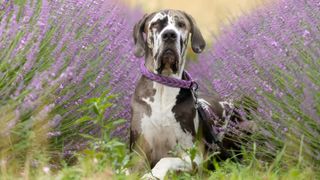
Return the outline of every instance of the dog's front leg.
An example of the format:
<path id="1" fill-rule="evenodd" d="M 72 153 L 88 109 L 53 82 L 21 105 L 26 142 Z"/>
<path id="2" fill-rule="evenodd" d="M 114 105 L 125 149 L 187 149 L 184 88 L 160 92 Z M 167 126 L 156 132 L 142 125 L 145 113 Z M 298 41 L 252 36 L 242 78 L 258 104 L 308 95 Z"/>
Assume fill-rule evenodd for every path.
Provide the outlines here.
<path id="1" fill-rule="evenodd" d="M 151 171 L 151 173 L 145 174 L 142 179 L 153 179 L 157 178 L 161 180 L 163 180 L 168 171 L 172 170 L 175 171 L 191 171 L 193 167 L 192 164 L 191 160 L 189 156 L 183 156 L 183 158 L 173 157 L 168 157 L 160 159 L 160 160 L 154 167 Z M 199 157 L 198 154 L 194 160 L 194 161 L 198 167 L 201 162 L 201 160 L 200 155 Z"/>
<path id="2" fill-rule="evenodd" d="M 157 178 L 161 180 L 163 180 L 165 176 L 169 170 L 173 170 L 178 171 L 176 170 L 184 171 L 188 171 L 192 170 L 192 165 L 190 161 L 188 162 L 180 158 L 174 157 L 167 157 L 160 159 L 160 160 L 154 167 L 151 171 L 151 173 L 145 174 L 143 177 L 143 179 L 153 179 Z"/>

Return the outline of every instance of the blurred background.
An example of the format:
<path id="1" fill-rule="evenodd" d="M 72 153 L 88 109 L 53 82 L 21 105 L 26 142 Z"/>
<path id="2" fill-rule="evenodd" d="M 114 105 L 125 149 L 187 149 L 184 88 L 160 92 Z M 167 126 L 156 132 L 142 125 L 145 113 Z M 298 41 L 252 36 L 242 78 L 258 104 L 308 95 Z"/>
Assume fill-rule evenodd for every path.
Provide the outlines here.
<path id="1" fill-rule="evenodd" d="M 227 24 L 233 19 L 240 16 L 241 14 L 249 12 L 261 6 L 267 2 L 270 2 L 270 0 L 200 0 L 196 1 L 190 0 L 174 0 L 176 1 L 168 0 L 123 0 L 132 7 L 141 8 L 144 12 L 149 13 L 157 10 L 164 9 L 176 9 L 183 10 L 187 12 L 193 16 L 196 20 L 201 29 L 204 36 L 210 41 L 212 33 L 217 34 L 223 25 Z"/>

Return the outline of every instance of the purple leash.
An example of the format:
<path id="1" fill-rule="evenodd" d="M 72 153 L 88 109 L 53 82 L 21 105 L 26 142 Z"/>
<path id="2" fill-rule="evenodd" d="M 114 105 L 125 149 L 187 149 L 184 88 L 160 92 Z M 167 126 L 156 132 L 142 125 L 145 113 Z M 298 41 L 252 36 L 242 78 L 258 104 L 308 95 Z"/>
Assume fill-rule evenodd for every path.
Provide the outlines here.
<path id="1" fill-rule="evenodd" d="M 192 89 L 190 90 L 195 91 L 198 89 L 198 84 L 193 80 L 192 79 L 190 75 L 187 71 L 183 71 L 183 73 L 182 77 L 185 77 L 186 80 L 163 76 L 149 71 L 145 66 L 144 63 L 141 63 L 140 68 L 141 73 L 146 77 L 151 80 L 159 83 L 165 85 L 176 88 Z"/>

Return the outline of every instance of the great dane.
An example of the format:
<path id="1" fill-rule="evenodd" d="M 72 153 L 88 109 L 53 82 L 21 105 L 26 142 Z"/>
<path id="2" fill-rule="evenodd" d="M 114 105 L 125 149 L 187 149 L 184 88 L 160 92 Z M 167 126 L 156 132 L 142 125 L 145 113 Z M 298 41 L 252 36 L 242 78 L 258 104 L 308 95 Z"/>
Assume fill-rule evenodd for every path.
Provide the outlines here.
<path id="1" fill-rule="evenodd" d="M 138 81 L 133 97 L 131 105 L 132 109 L 132 116 L 130 132 L 130 149 L 136 152 L 142 157 L 144 157 L 144 162 L 148 162 L 152 170 L 143 177 L 148 178 L 155 177 L 163 180 L 168 170 L 190 171 L 194 166 L 199 166 L 203 158 L 200 152 L 192 160 L 186 151 L 194 146 L 198 132 L 202 133 L 201 135 L 207 142 L 205 150 L 208 150 L 208 143 L 213 144 L 219 141 L 221 146 L 225 149 L 231 149 L 236 143 L 231 143 L 218 137 L 214 137 L 210 132 L 214 131 L 208 123 L 201 123 L 203 118 L 195 105 L 196 101 L 195 97 L 191 89 L 170 87 L 160 83 L 151 80 L 144 76 Z M 192 50 L 196 53 L 201 53 L 204 49 L 206 45 L 205 41 L 195 21 L 191 16 L 184 12 L 179 10 L 162 10 L 145 16 L 135 25 L 133 35 L 135 46 L 134 54 L 138 57 L 145 57 L 144 64 L 147 70 L 158 75 L 180 79 L 185 79 L 183 74 L 186 61 L 186 54 L 188 42 L 191 34 L 191 44 Z M 229 113 L 228 109 L 233 108 L 231 103 L 224 102 L 217 98 L 209 96 L 203 96 L 197 100 L 203 104 L 208 105 L 204 108 L 209 108 L 216 120 L 225 123 L 225 119 L 228 118 L 238 122 L 242 121 L 238 116 Z M 221 152 L 221 156 L 228 156 L 227 151 Z"/>

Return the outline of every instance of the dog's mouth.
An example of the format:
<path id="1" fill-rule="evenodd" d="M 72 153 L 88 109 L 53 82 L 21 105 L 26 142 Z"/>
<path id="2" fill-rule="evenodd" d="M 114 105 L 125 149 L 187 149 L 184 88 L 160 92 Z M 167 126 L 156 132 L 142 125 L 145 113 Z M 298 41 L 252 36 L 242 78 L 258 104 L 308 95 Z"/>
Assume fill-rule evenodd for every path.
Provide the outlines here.
<path id="1" fill-rule="evenodd" d="M 158 65 L 157 72 L 160 74 L 169 75 L 173 73 L 177 73 L 179 65 L 179 56 L 176 50 L 170 49 L 165 49 L 160 55 L 158 59 Z"/>

